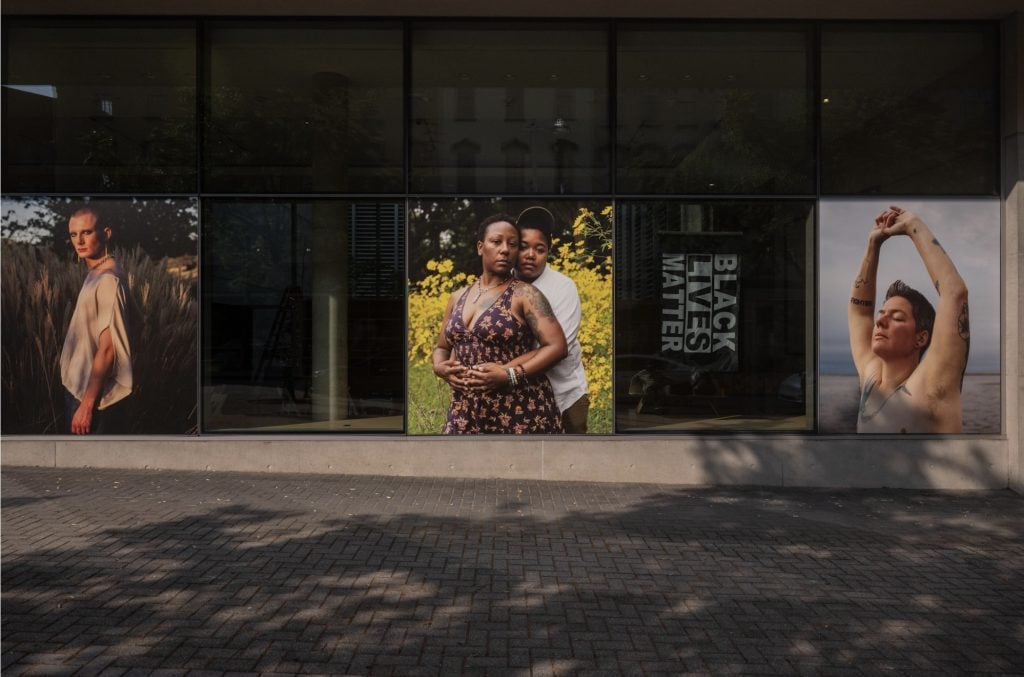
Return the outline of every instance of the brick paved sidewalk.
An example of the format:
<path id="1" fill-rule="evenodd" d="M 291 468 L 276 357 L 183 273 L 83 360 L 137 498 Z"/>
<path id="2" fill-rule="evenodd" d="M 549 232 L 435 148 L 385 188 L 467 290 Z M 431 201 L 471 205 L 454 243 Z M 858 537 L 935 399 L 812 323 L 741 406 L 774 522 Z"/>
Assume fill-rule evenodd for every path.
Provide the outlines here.
<path id="1" fill-rule="evenodd" d="M 373 477 L 33 469 L 4 469 L 2 476 L 2 666 L 4 674 L 120 674 L 297 673 L 398 675 L 703 674 L 1021 674 L 1024 670 L 1024 499 L 1010 493 L 700 489 L 665 486 Z"/>

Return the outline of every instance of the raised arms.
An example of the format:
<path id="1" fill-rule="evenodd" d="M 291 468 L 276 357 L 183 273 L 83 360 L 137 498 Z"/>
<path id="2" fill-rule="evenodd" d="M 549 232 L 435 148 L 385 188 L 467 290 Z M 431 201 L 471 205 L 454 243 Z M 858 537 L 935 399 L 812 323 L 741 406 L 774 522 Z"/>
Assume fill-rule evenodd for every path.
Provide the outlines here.
<path id="1" fill-rule="evenodd" d="M 881 216 L 876 221 L 876 226 L 869 235 L 866 251 L 852 285 L 848 306 L 848 317 L 849 335 L 852 355 L 862 386 L 866 373 L 867 367 L 875 357 L 872 351 L 872 334 L 874 323 L 877 274 L 881 245 L 889 236 L 879 227 Z"/>
<path id="2" fill-rule="evenodd" d="M 891 207 L 882 229 L 888 236 L 903 235 L 911 238 L 939 295 L 939 299 L 930 345 L 919 368 L 923 370 L 926 390 L 936 397 L 941 397 L 952 389 L 960 389 L 969 351 L 970 339 L 970 329 L 967 287 L 948 254 L 926 224 L 915 213 Z"/>

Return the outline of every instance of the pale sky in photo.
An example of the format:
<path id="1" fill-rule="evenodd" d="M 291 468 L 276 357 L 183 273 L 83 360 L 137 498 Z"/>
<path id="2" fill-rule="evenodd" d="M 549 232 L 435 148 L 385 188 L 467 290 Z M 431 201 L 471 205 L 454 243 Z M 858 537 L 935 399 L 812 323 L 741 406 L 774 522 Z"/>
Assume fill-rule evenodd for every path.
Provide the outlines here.
<path id="1" fill-rule="evenodd" d="M 974 199 L 970 200 L 885 198 L 881 199 L 824 199 L 820 201 L 819 276 L 819 359 L 822 373 L 854 373 L 849 347 L 846 312 L 852 284 L 864 255 L 868 235 L 878 214 L 893 204 L 914 212 L 925 222 L 950 256 L 968 286 L 971 330 L 971 341 L 968 372 L 999 372 L 1000 312 L 1000 205 L 998 199 Z M 878 275 L 876 303 L 879 307 L 889 284 L 899 278 L 921 292 L 937 307 L 938 296 L 914 245 L 908 237 L 894 237 L 883 243 Z"/>

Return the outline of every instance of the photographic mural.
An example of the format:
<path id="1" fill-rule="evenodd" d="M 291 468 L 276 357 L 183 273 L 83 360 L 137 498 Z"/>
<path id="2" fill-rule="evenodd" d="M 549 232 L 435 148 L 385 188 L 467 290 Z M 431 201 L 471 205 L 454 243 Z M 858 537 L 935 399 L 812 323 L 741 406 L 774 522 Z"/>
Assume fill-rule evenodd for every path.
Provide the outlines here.
<path id="1" fill-rule="evenodd" d="M 506 200 L 494 199 L 412 200 L 409 215 L 409 363 L 408 432 L 414 434 L 575 434 L 612 432 L 611 395 L 612 206 L 605 204 L 571 201 Z"/>
<path id="2" fill-rule="evenodd" d="M 819 431 L 824 433 L 939 434 L 999 433 L 1001 429 L 1000 374 L 1000 221 L 998 200 L 823 200 L 820 213 L 819 369 L 820 373 Z"/>
<path id="3" fill-rule="evenodd" d="M 2 200 L 2 433 L 7 434 L 189 434 L 197 432 L 196 386 L 197 324 L 196 304 L 198 204 L 194 199 L 105 199 L 34 197 Z"/>

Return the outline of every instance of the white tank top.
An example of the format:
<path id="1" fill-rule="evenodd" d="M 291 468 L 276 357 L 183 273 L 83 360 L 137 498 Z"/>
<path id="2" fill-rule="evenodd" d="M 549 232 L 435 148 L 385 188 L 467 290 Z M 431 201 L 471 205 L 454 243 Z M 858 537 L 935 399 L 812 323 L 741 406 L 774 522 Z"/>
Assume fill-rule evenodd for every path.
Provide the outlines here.
<path id="1" fill-rule="evenodd" d="M 905 382 L 888 396 L 882 395 L 878 390 L 874 372 L 866 379 L 866 383 L 861 393 L 857 424 L 857 433 L 905 433 L 912 434 L 937 432 L 935 420 L 915 402 Z"/>

